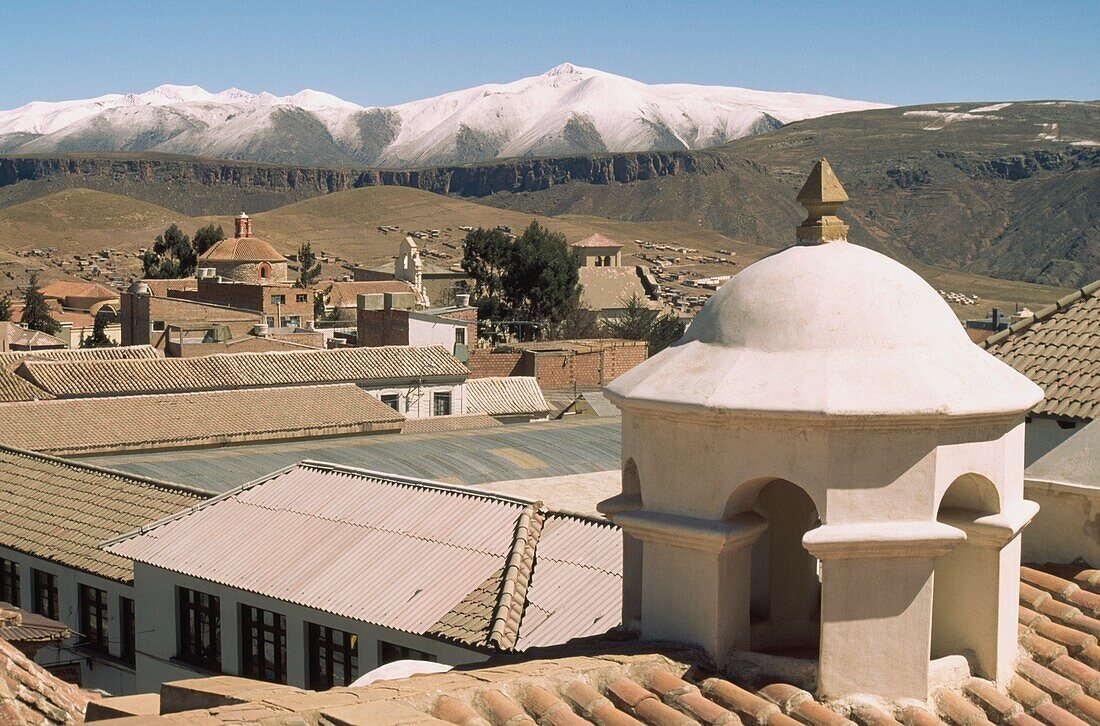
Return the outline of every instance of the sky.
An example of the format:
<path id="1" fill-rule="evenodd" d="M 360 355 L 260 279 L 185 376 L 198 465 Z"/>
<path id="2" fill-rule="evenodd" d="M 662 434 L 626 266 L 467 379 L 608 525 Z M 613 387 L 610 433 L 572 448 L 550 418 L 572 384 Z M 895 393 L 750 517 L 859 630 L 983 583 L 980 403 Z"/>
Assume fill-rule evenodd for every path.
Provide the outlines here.
<path id="1" fill-rule="evenodd" d="M 309 87 L 364 105 L 391 105 L 490 82 L 505 82 L 541 73 L 565 61 L 653 83 L 680 82 L 815 93 L 903 105 L 938 102 L 1100 98 L 1100 0 L 1077 2 L 998 1 L 842 2 L 743 2 L 516 0 L 504 2 L 387 0 L 270 2 L 232 0 L 35 2 L 12 0 L 0 3 L 0 27 L 6 28 L 0 50 L 0 109 L 10 109 L 34 100 L 66 100 L 122 92 L 141 92 L 164 83 L 197 84 L 215 93 L 229 87 L 287 95 Z"/>

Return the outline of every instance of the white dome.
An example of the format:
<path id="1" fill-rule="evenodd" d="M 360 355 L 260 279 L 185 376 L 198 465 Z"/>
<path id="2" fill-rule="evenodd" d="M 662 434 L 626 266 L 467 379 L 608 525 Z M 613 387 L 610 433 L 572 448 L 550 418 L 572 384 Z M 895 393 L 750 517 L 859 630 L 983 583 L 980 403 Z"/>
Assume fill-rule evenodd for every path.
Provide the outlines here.
<path id="1" fill-rule="evenodd" d="M 787 248 L 752 265 L 730 280 L 708 301 L 682 340 L 611 383 L 606 390 L 613 401 L 627 408 L 634 403 L 727 412 L 846 416 L 955 416 L 1027 411 L 1043 398 L 1036 384 L 973 344 L 945 301 L 912 270 L 883 255 L 845 241 Z"/>

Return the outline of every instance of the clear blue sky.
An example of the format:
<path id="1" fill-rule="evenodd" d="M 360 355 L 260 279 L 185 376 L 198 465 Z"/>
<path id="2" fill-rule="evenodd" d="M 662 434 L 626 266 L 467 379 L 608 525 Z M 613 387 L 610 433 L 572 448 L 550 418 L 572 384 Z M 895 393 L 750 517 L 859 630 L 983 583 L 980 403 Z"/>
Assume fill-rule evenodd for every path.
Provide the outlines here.
<path id="1" fill-rule="evenodd" d="M 817 93 L 900 104 L 961 100 L 1100 99 L 1100 0 L 1073 2 L 1000 1 L 740 2 L 513 0 L 505 2 L 325 1 L 276 2 L 163 0 L 61 2 L 0 1 L 0 110 L 35 100 L 62 100 L 118 92 L 141 92 L 162 83 L 197 84 L 215 92 L 231 86 L 282 95 L 313 87 L 365 105 L 389 105 L 487 82 L 502 82 L 540 73 L 565 60 L 649 82 L 686 82 Z"/>

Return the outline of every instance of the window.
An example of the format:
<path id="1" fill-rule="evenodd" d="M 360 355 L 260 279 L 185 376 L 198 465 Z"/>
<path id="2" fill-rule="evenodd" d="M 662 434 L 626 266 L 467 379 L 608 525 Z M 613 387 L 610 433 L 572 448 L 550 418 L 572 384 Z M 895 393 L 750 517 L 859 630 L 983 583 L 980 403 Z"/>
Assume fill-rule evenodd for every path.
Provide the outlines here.
<path id="1" fill-rule="evenodd" d="M 381 394 L 381 402 L 390 407 L 396 411 L 400 411 L 400 398 L 399 394 Z"/>
<path id="2" fill-rule="evenodd" d="M 455 329 L 455 343 L 463 346 L 466 342 L 466 327 L 459 327 Z"/>
<path id="3" fill-rule="evenodd" d="M 451 392 L 437 392 L 433 394 L 433 415 L 438 416 L 445 416 L 451 414 Z"/>
<path id="4" fill-rule="evenodd" d="M 295 298 L 297 303 L 304 303 L 308 302 L 308 294 L 297 294 Z"/>
<path id="5" fill-rule="evenodd" d="M 285 295 L 281 294 L 272 294 L 271 297 L 271 303 L 278 305 L 285 304 L 286 300 Z"/>
<path id="6" fill-rule="evenodd" d="M 220 644 L 220 598 L 184 588 L 178 588 L 179 644 L 178 659 L 209 670 L 221 671 Z"/>
<path id="7" fill-rule="evenodd" d="M 107 594 L 104 590 L 81 584 L 79 588 L 79 623 L 80 633 L 83 637 L 81 645 L 89 649 L 105 653 L 109 652 L 108 639 Z"/>
<path id="8" fill-rule="evenodd" d="M 400 660 L 416 660 L 436 662 L 438 658 L 432 654 L 407 647 L 394 644 L 383 641 L 379 641 L 379 665 L 383 665 Z"/>
<path id="9" fill-rule="evenodd" d="M 335 629 L 307 622 L 307 631 L 309 667 L 309 688 L 313 690 L 326 690 L 335 686 L 348 686 L 355 680 L 358 670 L 358 658 L 357 654 L 358 636 Z"/>
<path id="10" fill-rule="evenodd" d="M 39 570 L 33 570 L 33 611 L 48 618 L 57 619 L 59 615 L 58 598 L 58 588 L 56 575 Z"/>
<path id="11" fill-rule="evenodd" d="M 12 561 L 0 558 L 0 601 L 4 601 L 16 607 L 20 607 L 20 588 L 19 565 Z"/>
<path id="12" fill-rule="evenodd" d="M 165 326 L 166 324 L 164 320 L 157 320 L 152 322 L 152 329 L 155 331 L 161 331 L 165 330 Z"/>
<path id="13" fill-rule="evenodd" d="M 134 666 L 136 661 L 136 627 L 134 601 L 130 598 L 119 597 L 121 625 L 121 648 L 120 657 L 129 665 Z"/>
<path id="14" fill-rule="evenodd" d="M 276 683 L 286 683 L 286 634 L 285 617 L 280 614 L 245 605 L 241 605 L 242 662 L 240 675 Z"/>

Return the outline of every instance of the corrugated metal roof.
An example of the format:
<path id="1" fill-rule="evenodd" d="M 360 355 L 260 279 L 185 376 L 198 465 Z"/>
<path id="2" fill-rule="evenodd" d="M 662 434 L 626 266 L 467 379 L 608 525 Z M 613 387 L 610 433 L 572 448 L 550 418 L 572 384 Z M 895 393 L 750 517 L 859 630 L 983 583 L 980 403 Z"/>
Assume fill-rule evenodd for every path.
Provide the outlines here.
<path id="1" fill-rule="evenodd" d="M 333 350 L 223 354 L 189 358 L 164 358 L 141 360 L 47 362 L 28 360 L 20 366 L 19 373 L 37 386 L 58 397 L 94 396 L 232 389 L 237 388 L 378 380 L 410 380 L 466 376 L 469 370 L 442 346 L 387 346 Z"/>
<path id="2" fill-rule="evenodd" d="M 0 446 L 0 545 L 38 557 L 123 582 L 132 582 L 132 562 L 103 551 L 97 546 L 103 541 L 162 518 L 204 499 L 207 495 L 160 482 L 138 479 L 122 474 L 12 448 Z"/>
<path id="3" fill-rule="evenodd" d="M 486 581 L 503 572 L 519 536 L 529 534 L 516 524 L 530 507 L 522 501 L 444 485 L 307 462 L 105 545 L 108 552 L 186 575 L 362 621 L 409 632 L 447 635 L 438 624 L 462 621 L 462 632 L 483 632 L 469 619 L 488 614 L 492 609 L 467 607 L 473 594 L 486 591 Z M 565 516 L 555 517 L 545 578 L 538 597 L 545 603 L 530 642 L 548 645 L 609 628 L 618 622 L 593 622 L 570 603 L 589 609 L 609 590 L 620 590 L 621 572 L 607 569 L 621 540 L 614 526 Z M 575 540 L 567 545 L 553 541 L 562 538 Z"/>
<path id="4" fill-rule="evenodd" d="M 535 377 L 509 376 L 507 377 L 494 377 L 472 378 L 467 381 L 467 410 L 474 413 L 480 412 L 494 416 L 525 415 L 546 415 L 551 409 Z"/>
<path id="5" fill-rule="evenodd" d="M 84 458 L 85 461 L 136 474 L 198 486 L 213 491 L 224 492 L 306 459 L 321 460 L 343 465 L 472 485 L 495 481 L 554 476 L 617 469 L 621 464 L 621 419 L 594 419 L 528 423 L 460 431 L 394 436 L 359 436 L 227 446 L 189 451 L 138 452 Z M 510 449 L 529 454 L 525 460 L 503 455 Z"/>
<path id="6" fill-rule="evenodd" d="M 31 450 L 62 455 L 91 452 L 194 447 L 235 441 L 284 439 L 317 435 L 351 434 L 378 431 L 399 431 L 405 418 L 353 383 L 207 392 L 71 399 L 0 404 L 0 442 Z"/>

